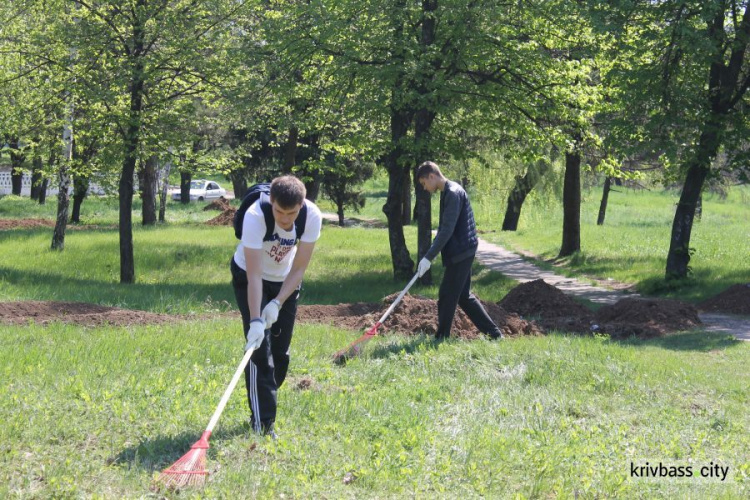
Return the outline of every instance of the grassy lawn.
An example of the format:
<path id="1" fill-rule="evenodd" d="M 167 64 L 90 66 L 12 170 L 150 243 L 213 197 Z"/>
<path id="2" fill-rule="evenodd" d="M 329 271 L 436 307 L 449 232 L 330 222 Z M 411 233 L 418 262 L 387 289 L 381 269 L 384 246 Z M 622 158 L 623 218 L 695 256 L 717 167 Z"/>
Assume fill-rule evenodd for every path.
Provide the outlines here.
<path id="1" fill-rule="evenodd" d="M 183 313 L 235 310 L 235 304 L 228 267 L 237 242 L 230 227 L 196 223 L 214 217 L 217 212 L 204 212 L 195 205 L 190 205 L 174 216 L 178 222 L 146 228 L 134 224 L 136 284 L 119 286 L 119 240 L 116 228 L 86 229 L 66 232 L 66 249 L 61 254 L 50 250 L 51 228 L 22 229 L 0 232 L 0 253 L 5 257 L 0 263 L 0 300 L 69 300 L 160 312 Z M 403 288 L 405 282 L 393 281 L 386 229 L 343 228 L 333 225 L 325 227 L 303 285 L 302 303 L 327 304 L 376 301 Z M 485 300 L 499 301 L 516 283 L 475 264 L 475 292 Z M 117 213 L 109 200 L 93 200 L 91 213 L 103 213 L 110 225 Z M 0 209 L 10 203 L 14 212 L 24 212 L 27 204 L 36 209 L 29 200 L 0 200 Z M 437 285 L 429 287 L 414 287 L 413 292 L 432 297 L 437 296 Z M 416 247 L 416 227 L 406 227 L 409 245 Z M 442 278 L 442 266 L 434 266 L 435 284 Z"/>
<path id="2" fill-rule="evenodd" d="M 692 277 L 672 285 L 665 284 L 663 278 L 674 210 L 678 197 L 676 192 L 637 191 L 621 188 L 610 195 L 606 219 L 603 226 L 596 225 L 601 193 L 597 190 L 585 192 L 581 215 L 581 252 L 559 263 L 557 271 L 575 275 L 583 274 L 600 278 L 612 278 L 616 280 L 636 284 L 639 291 L 646 294 L 660 295 L 690 300 L 700 300 L 714 295 L 736 283 L 750 282 L 750 187 L 734 188 L 725 200 L 709 193 L 704 197 L 702 219 L 694 224 L 690 245 L 696 250 L 691 259 Z M 555 259 L 559 251 L 562 237 L 562 205 L 532 200 L 524 206 L 518 232 L 495 232 L 484 234 L 483 238 L 511 249 L 530 251 L 544 260 Z M 498 230 L 502 219 L 493 222 L 488 220 L 480 221 L 480 227 Z"/>
<path id="3" fill-rule="evenodd" d="M 370 343 L 365 356 L 339 368 L 331 364 L 329 355 L 352 338 L 350 333 L 328 327 L 301 325 L 295 333 L 291 374 L 280 395 L 279 442 L 250 434 L 243 388 L 236 390 L 210 443 L 209 466 L 215 473 L 201 495 L 208 498 L 382 498 L 386 497 L 589 498 L 746 498 L 750 492 L 749 377 L 746 369 L 750 346 L 721 335 L 685 334 L 649 342 L 617 343 L 602 339 L 561 336 L 522 339 L 501 343 L 452 341 L 437 345 L 427 338 L 386 337 Z M 155 327 L 85 329 L 71 326 L 0 327 L 0 420 L 0 496 L 4 498 L 129 498 L 146 497 L 155 474 L 181 456 L 200 435 L 240 357 L 242 344 L 236 321 L 216 320 Z M 647 460 L 698 467 L 712 462 L 731 467 L 727 481 L 693 479 L 648 481 L 629 478 L 631 461 L 642 464 Z M 303 377 L 313 382 L 308 390 L 297 388 Z M 348 472 L 357 477 L 348 485 L 343 480 Z"/>

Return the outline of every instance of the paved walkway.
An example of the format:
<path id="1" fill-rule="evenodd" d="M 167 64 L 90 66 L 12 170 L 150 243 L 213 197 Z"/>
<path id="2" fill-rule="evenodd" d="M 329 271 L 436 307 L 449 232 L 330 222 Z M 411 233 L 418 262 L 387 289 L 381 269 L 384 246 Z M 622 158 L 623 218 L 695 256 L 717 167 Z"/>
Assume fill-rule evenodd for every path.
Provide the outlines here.
<path id="1" fill-rule="evenodd" d="M 571 278 L 558 275 L 551 271 L 546 271 L 525 260 L 518 255 L 498 245 L 493 244 L 480 239 L 477 255 L 477 260 L 485 266 L 503 274 L 522 283 L 541 278 L 547 283 L 556 287 L 565 293 L 603 304 L 612 304 L 625 297 L 638 297 L 638 294 L 602 288 Z M 739 316 L 710 313 L 712 314 L 699 314 L 706 331 L 731 333 L 739 340 L 750 341 L 750 318 Z"/>
<path id="2" fill-rule="evenodd" d="M 477 260 L 488 268 L 498 271 L 511 278 L 522 283 L 542 278 L 546 283 L 554 286 L 566 293 L 601 304 L 612 304 L 624 297 L 638 297 L 638 294 L 606 289 L 588 284 L 579 280 L 559 275 L 551 271 L 546 271 L 525 260 L 517 254 L 499 246 L 480 239 L 477 255 Z"/>

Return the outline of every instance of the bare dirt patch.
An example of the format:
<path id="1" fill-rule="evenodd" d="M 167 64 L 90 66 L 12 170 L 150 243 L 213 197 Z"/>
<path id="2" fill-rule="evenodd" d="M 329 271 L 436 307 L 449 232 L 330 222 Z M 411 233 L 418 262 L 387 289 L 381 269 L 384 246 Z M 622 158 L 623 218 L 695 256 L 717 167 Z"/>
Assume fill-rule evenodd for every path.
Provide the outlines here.
<path id="1" fill-rule="evenodd" d="M 695 307 L 682 301 L 663 299 L 625 298 L 612 305 L 605 306 L 597 311 L 596 318 L 599 323 L 599 331 L 609 334 L 612 338 L 625 338 L 633 335 L 639 338 L 648 338 L 660 336 L 674 332 L 689 330 L 702 325 Z"/>
<path id="2" fill-rule="evenodd" d="M 233 225 L 234 215 L 235 217 L 236 209 L 230 206 L 229 208 L 225 209 L 222 213 L 215 217 L 207 221 L 206 224 L 211 225 L 224 225 L 229 226 Z"/>
<path id="3" fill-rule="evenodd" d="M 549 329 L 566 332 L 586 333 L 599 332 L 608 334 L 615 338 L 629 337 L 648 338 L 675 332 L 688 330 L 702 325 L 694 306 L 676 300 L 626 298 L 613 305 L 603 307 L 594 314 L 575 301 L 566 308 L 558 309 L 564 301 L 556 294 L 560 291 L 547 285 L 534 284 L 525 288 L 541 290 L 547 295 L 547 299 L 536 298 L 538 307 L 530 311 L 538 320 L 530 321 L 513 312 L 509 312 L 498 304 L 482 302 L 489 315 L 506 336 L 541 335 Z M 26 301 L 22 302 L 0 302 L 0 324 L 44 324 L 56 321 L 84 326 L 161 324 L 185 318 L 181 316 L 123 309 L 86 303 Z M 395 298 L 394 293 L 379 303 L 353 303 L 333 305 L 302 305 L 298 307 L 298 321 L 302 323 L 318 323 L 334 325 L 346 329 L 364 331 L 374 325 Z M 382 327 L 380 331 L 410 335 L 421 334 L 434 335 L 437 329 L 437 300 L 407 294 Z M 462 310 L 458 307 L 452 328 L 452 336 L 468 339 L 480 337 L 480 333 Z"/>
<path id="4" fill-rule="evenodd" d="M 206 205 L 203 209 L 205 211 L 213 210 L 217 211 L 221 211 L 223 212 L 231 208 L 232 208 L 228 200 L 223 197 L 221 197 L 216 200 Z"/>
<path id="5" fill-rule="evenodd" d="M 0 231 L 5 230 L 43 228 L 54 228 L 56 221 L 53 219 L 32 219 L 0 219 Z M 66 230 L 85 230 L 108 229 L 117 229 L 117 225 L 76 224 L 68 223 L 66 226 Z"/>
<path id="6" fill-rule="evenodd" d="M 331 324 L 342 328 L 358 330 L 368 329 L 378 321 L 387 308 L 396 299 L 397 293 L 385 298 L 382 303 L 361 303 L 330 305 L 317 305 L 299 306 L 298 311 L 298 321 Z M 423 333 L 431 335 L 437 331 L 437 301 L 422 297 L 407 294 L 381 328 L 382 332 L 395 332 L 408 335 Z M 488 313 L 505 335 L 511 336 L 526 335 L 539 335 L 544 332 L 534 323 L 524 320 L 515 314 L 510 314 L 501 307 L 493 303 L 483 302 Z M 451 335 L 469 339 L 479 337 L 480 333 L 462 310 L 458 308 L 452 327 Z"/>
<path id="7" fill-rule="evenodd" d="M 569 332 L 585 333 L 590 332 L 594 321 L 594 313 L 583 305 L 570 297 L 554 286 L 547 284 L 542 278 L 521 284 L 512 289 L 498 304 L 509 312 L 516 313 L 522 316 L 538 318 L 537 322 L 547 329 Z"/>
<path id="8" fill-rule="evenodd" d="M 45 227 L 55 227 L 55 221 L 50 219 L 28 218 L 30 219 L 0 219 L 0 230 L 23 229 Z"/>
<path id="9" fill-rule="evenodd" d="M 722 313 L 744 315 L 750 315 L 750 283 L 745 284 L 737 284 L 732 286 L 715 296 L 700 303 L 698 307 L 701 311 Z"/>
<path id="10" fill-rule="evenodd" d="M 294 388 L 297 390 L 302 391 L 312 389 L 314 384 L 312 379 L 308 377 L 303 377 L 294 384 Z"/>
<path id="11" fill-rule="evenodd" d="M 143 311 L 129 310 L 87 303 L 69 302 L 59 302 L 24 301 L 20 302 L 0 302 L 0 323 L 9 324 L 26 324 L 30 322 L 38 324 L 44 324 L 57 321 L 85 326 L 99 326 L 110 325 L 119 326 L 166 323 L 175 321 L 175 316 L 166 314 L 160 314 Z"/>

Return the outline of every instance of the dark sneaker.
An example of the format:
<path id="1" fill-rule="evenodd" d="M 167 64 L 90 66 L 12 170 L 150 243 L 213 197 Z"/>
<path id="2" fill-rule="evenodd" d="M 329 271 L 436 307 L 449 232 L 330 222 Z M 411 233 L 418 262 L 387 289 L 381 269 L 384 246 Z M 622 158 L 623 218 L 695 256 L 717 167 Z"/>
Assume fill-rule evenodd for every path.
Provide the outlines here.
<path id="1" fill-rule="evenodd" d="M 501 331 L 497 330 L 499 331 L 489 334 L 490 341 L 491 340 L 503 340 L 504 338 L 504 336 Z"/>
<path id="2" fill-rule="evenodd" d="M 272 423 L 268 424 L 263 424 L 261 427 L 261 431 L 258 433 L 263 436 L 269 436 L 271 439 L 276 440 L 278 439 L 278 435 L 276 433 L 274 429 L 274 425 L 275 424 Z"/>

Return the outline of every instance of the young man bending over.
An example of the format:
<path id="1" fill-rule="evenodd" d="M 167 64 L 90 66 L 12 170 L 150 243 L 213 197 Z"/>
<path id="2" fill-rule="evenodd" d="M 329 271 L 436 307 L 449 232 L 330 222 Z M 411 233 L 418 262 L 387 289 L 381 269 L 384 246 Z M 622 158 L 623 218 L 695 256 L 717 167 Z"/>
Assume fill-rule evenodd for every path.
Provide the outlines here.
<path id="1" fill-rule="evenodd" d="M 274 426 L 277 410 L 277 391 L 284 381 L 290 361 L 290 344 L 293 332 L 300 286 L 321 231 L 321 213 L 316 205 L 305 199 L 306 193 L 304 184 L 294 176 L 282 176 L 271 181 L 270 196 L 263 195 L 247 209 L 243 221 L 242 237 L 231 262 L 232 281 L 237 302 L 242 315 L 243 329 L 247 342 L 244 350 L 255 349 L 245 371 L 246 384 L 252 425 L 255 432 L 276 437 Z M 274 226 L 272 231 L 267 231 L 271 220 Z M 300 227 L 304 227 L 302 235 L 297 234 Z"/>

